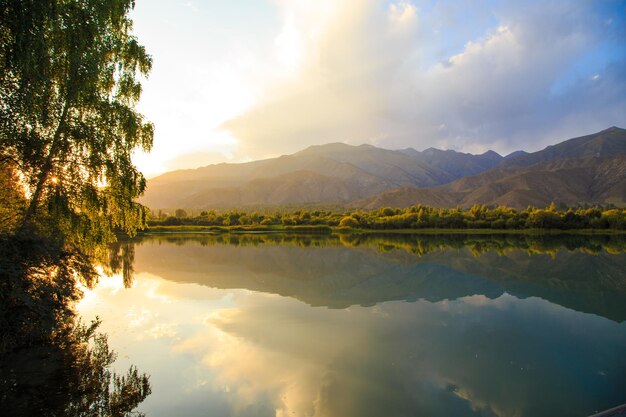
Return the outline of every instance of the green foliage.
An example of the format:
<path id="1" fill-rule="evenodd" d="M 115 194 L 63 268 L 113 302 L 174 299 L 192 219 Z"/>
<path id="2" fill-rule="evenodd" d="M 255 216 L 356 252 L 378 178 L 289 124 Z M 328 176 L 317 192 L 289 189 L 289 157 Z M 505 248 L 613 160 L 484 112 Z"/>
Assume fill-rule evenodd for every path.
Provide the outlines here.
<path id="1" fill-rule="evenodd" d="M 145 179 L 132 164 L 131 152 L 138 147 L 148 151 L 152 144 L 153 126 L 133 109 L 142 91 L 136 75 L 149 73 L 152 61 L 150 57 L 132 34 L 132 22 L 127 16 L 134 5 L 134 0 L 76 0 L 58 1 L 36 0 L 8 0 L 0 8 L 0 132 L 0 160 L 13 163 L 27 190 L 28 204 L 20 221 L 22 230 L 47 234 L 62 234 L 70 243 L 87 248 L 114 240 L 113 230 L 118 228 L 132 234 L 145 223 L 144 209 L 133 201 L 145 188 Z"/>
<path id="2" fill-rule="evenodd" d="M 337 226 L 347 228 L 372 230 L 411 229 L 507 229 L 512 230 L 535 229 L 547 230 L 552 229 L 567 230 L 586 229 L 617 230 L 626 230 L 626 209 L 606 208 L 584 208 L 560 210 L 553 205 L 544 209 L 529 207 L 522 211 L 502 206 L 490 207 L 483 205 L 475 205 L 466 211 L 459 208 L 434 208 L 420 205 L 402 209 L 383 208 L 375 211 L 309 211 L 302 209 L 291 212 L 278 212 L 262 214 L 254 211 L 251 215 L 241 211 L 231 211 L 220 214 L 214 211 L 208 212 L 206 216 L 182 219 L 170 218 L 164 220 L 152 219 L 147 224 L 152 227 L 166 225 L 223 226 L 235 226 L 239 225 L 260 226 L 281 225 L 285 227 L 312 225 Z"/>
<path id="3" fill-rule="evenodd" d="M 360 226 L 359 222 L 354 216 L 350 215 L 349 215 L 342 218 L 339 224 L 340 227 L 346 227 L 355 228 Z"/>

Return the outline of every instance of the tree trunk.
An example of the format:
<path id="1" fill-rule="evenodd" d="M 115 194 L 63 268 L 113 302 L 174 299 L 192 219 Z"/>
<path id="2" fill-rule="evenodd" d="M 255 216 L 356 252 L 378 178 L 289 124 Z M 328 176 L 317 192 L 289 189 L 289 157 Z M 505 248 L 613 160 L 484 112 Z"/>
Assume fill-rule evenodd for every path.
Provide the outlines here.
<path id="1" fill-rule="evenodd" d="M 19 230 L 22 232 L 27 231 L 32 225 L 32 220 L 35 214 L 46 182 L 52 169 L 53 164 L 53 160 L 59 148 L 63 131 L 65 127 L 65 121 L 69 108 L 69 99 L 65 103 L 65 104 L 56 129 L 53 138 L 49 151 L 41 170 L 35 190 L 31 198 L 27 209 L 22 220 Z"/>

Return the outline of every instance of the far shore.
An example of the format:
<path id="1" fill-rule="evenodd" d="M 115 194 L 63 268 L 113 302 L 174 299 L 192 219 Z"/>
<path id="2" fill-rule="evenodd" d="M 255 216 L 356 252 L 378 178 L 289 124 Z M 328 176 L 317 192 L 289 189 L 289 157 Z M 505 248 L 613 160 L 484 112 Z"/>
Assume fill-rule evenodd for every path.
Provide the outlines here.
<path id="1" fill-rule="evenodd" d="M 212 226 L 179 225 L 175 226 L 152 226 L 138 232 L 139 235 L 184 233 L 189 234 L 211 234 L 215 235 L 230 234 L 265 234 L 278 233 L 301 234 L 397 234 L 436 235 L 447 234 L 454 235 L 469 234 L 476 235 L 562 235 L 619 235 L 626 234 L 626 230 L 604 229 L 541 229 L 537 228 L 527 229 L 465 229 L 443 228 L 408 229 L 372 229 L 337 227 L 320 225 L 315 226 Z"/>

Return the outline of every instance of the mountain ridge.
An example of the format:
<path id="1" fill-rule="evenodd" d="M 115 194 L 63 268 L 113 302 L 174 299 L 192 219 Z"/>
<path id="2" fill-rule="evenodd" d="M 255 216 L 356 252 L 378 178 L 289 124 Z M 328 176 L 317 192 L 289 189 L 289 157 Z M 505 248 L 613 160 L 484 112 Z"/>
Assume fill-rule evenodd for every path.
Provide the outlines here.
<path id="1" fill-rule="evenodd" d="M 553 202 L 568 206 L 574 206 L 582 204 L 609 204 L 624 205 L 626 201 L 626 154 L 611 157 L 599 158 L 593 157 L 574 159 L 565 159 L 543 162 L 525 168 L 507 168 L 501 167 L 475 176 L 465 177 L 445 185 L 429 188 L 413 188 L 405 187 L 385 192 L 367 199 L 351 202 L 349 206 L 355 208 L 373 209 L 387 206 L 396 207 L 406 207 L 418 204 L 440 207 L 470 207 L 475 204 L 502 205 L 522 209 L 530 205 L 543 208 Z"/>
<path id="2" fill-rule="evenodd" d="M 389 150 L 365 144 L 356 146 L 338 142 L 311 146 L 293 154 L 263 160 L 233 164 L 215 164 L 195 169 L 173 171 L 149 180 L 147 192 L 140 202 L 153 209 L 183 208 L 187 209 L 238 208 L 245 206 L 261 206 L 334 204 L 357 208 L 373 208 L 385 206 L 401 207 L 418 203 L 444 207 L 480 204 L 500 204 L 522 207 L 529 205 L 548 205 L 552 200 L 562 204 L 601 203 L 625 204 L 626 200 L 626 143 L 626 130 L 614 126 L 596 133 L 566 140 L 536 152 L 516 151 L 505 156 L 490 150 L 478 155 L 434 148 L 417 151 L 412 148 Z"/>
<path id="3" fill-rule="evenodd" d="M 453 164 L 456 170 L 449 170 L 444 166 L 440 167 L 422 158 L 415 158 L 398 151 L 383 149 L 368 145 L 355 146 L 339 143 L 332 143 L 325 145 L 315 145 L 291 155 L 285 155 L 275 158 L 236 164 L 216 164 L 191 170 L 180 170 L 167 173 L 149 180 L 146 193 L 140 202 L 154 209 L 179 207 L 192 208 L 206 208 L 211 206 L 215 194 L 224 192 L 225 188 L 231 187 L 240 189 L 252 181 L 263 179 L 268 180 L 273 178 L 280 183 L 284 183 L 286 175 L 301 171 L 308 171 L 327 177 L 335 177 L 338 181 L 350 184 L 357 189 L 350 193 L 362 198 L 399 187 L 433 186 L 450 182 L 468 173 L 472 173 L 485 169 L 471 165 L 464 172 L 459 163 Z M 319 203 L 332 203 L 345 202 L 346 198 L 340 194 L 336 194 Z M 224 200 L 219 206 L 223 208 L 239 206 L 233 201 L 231 205 Z M 469 160 L 476 156 L 449 151 Z M 297 199 L 288 204 L 312 203 L 307 200 Z M 201 194 L 206 196 L 204 203 Z"/>

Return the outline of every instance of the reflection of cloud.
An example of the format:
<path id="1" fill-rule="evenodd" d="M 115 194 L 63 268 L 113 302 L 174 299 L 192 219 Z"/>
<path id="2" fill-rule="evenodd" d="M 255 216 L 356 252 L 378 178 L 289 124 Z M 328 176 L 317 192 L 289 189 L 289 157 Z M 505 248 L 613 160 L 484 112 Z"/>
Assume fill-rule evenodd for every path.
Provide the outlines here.
<path id="1" fill-rule="evenodd" d="M 617 388 L 625 383 L 626 361 L 620 347 L 626 345 L 626 335 L 620 325 L 597 316 L 578 313 L 533 297 L 522 300 L 506 294 L 494 300 L 479 295 L 434 303 L 425 301 L 379 303 L 374 307 L 353 307 L 345 309 L 314 308 L 291 298 L 245 290 L 218 290 L 191 284 L 179 284 L 142 273 L 133 288 L 113 294 L 103 289 L 98 305 L 89 305 L 91 314 L 98 314 L 113 328 L 111 344 L 151 374 L 154 395 L 144 403 L 149 414 L 253 416 L 377 416 L 386 415 L 473 416 L 558 414 L 591 409 L 597 396 L 618 397 Z M 165 278 L 177 278 L 175 270 L 169 271 Z M 141 246 L 137 249 L 138 260 L 144 255 Z M 400 269 L 387 270 L 389 274 L 400 274 Z M 243 260 L 229 252 L 228 259 Z M 163 245 L 174 251 L 178 246 Z M 314 284 L 303 280 L 302 286 Z"/>
<path id="2" fill-rule="evenodd" d="M 156 316 L 153 312 L 147 309 L 143 308 L 136 310 L 134 306 L 127 312 L 126 317 L 130 328 L 144 327 L 152 321 L 153 321 Z"/>
<path id="3" fill-rule="evenodd" d="M 199 12 L 199 9 L 196 4 L 192 1 L 189 1 L 189 0 L 185 2 L 185 6 L 189 8 L 194 12 Z"/>
<path id="4" fill-rule="evenodd" d="M 326 369 L 323 363 L 318 363 L 320 357 L 330 356 L 331 352 L 341 347 L 335 343 L 330 343 L 315 330 L 321 325 L 310 318 L 306 312 L 293 306 L 302 306 L 301 303 L 273 296 L 252 294 L 241 299 L 239 307 L 211 317 L 209 324 L 223 331 L 219 348 L 203 358 L 203 363 L 218 371 L 217 384 L 221 387 L 227 387 L 236 397 L 235 409 L 241 410 L 249 405 L 269 400 L 277 416 L 296 416 L 314 415 L 314 397 Z M 268 305 L 277 307 L 268 309 Z"/>
<path id="5" fill-rule="evenodd" d="M 580 343 L 590 348 L 588 339 L 580 340 L 577 332 L 570 333 L 563 324 L 569 322 L 572 312 L 537 299 L 522 301 L 507 295 L 492 301 L 482 296 L 468 297 L 452 302 L 386 303 L 373 308 L 354 307 L 343 311 L 309 308 L 296 301 L 257 294 L 250 294 L 239 299 L 237 308 L 212 318 L 209 323 L 224 332 L 218 347 L 207 350 L 202 362 L 216 372 L 214 386 L 231 392 L 235 409 L 256 403 L 270 401 L 278 415 L 353 416 L 407 415 L 418 412 L 428 415 L 480 415 L 484 416 L 533 415 L 533 411 L 524 412 L 524 404 L 538 404 L 546 410 L 554 409 L 578 389 L 573 385 L 555 394 L 555 398 L 543 399 L 545 391 L 563 378 L 571 378 L 588 365 L 580 363 L 561 367 L 552 356 L 570 353 L 558 352 L 563 344 Z M 590 317 L 589 325 L 597 331 L 605 325 Z M 579 353 L 570 352 L 579 360 L 586 361 Z M 540 374 L 545 380 L 535 380 Z M 530 333 L 535 340 L 527 340 Z M 501 387 L 493 387 L 496 380 Z"/>
<path id="6" fill-rule="evenodd" d="M 162 338 L 177 338 L 177 333 L 176 329 L 177 325 L 176 323 L 167 323 L 163 324 L 158 324 L 147 330 L 145 333 L 149 336 L 155 339 Z"/>

